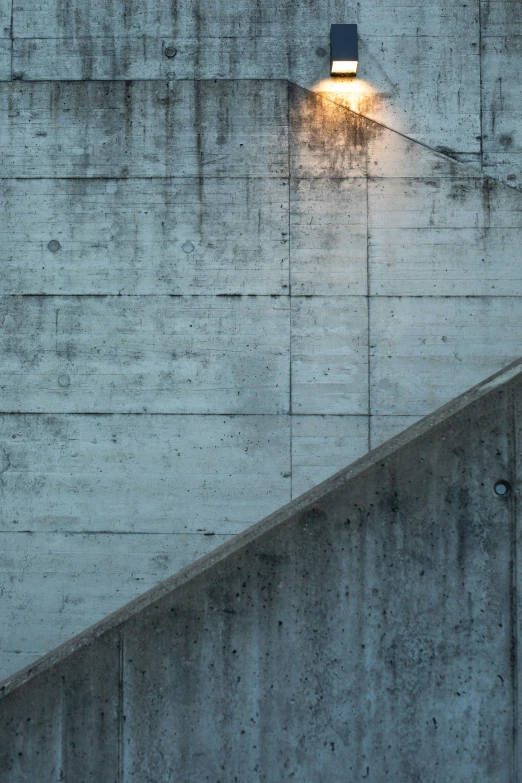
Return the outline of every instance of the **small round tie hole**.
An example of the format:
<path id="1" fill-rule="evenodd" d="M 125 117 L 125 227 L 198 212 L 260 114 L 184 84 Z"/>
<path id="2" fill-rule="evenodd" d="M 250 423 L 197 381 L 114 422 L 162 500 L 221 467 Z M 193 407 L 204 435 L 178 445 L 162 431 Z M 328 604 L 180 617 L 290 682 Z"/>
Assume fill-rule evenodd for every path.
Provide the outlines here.
<path id="1" fill-rule="evenodd" d="M 510 483 L 504 480 L 500 480 L 495 483 L 494 488 L 494 492 L 499 496 L 506 496 L 510 492 L 511 488 Z"/>

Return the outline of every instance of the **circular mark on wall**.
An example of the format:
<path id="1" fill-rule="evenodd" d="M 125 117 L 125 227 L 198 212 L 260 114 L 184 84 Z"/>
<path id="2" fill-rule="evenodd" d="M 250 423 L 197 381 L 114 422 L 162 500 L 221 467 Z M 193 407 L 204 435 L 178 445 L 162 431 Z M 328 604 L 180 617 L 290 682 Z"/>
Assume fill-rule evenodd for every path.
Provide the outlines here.
<path id="1" fill-rule="evenodd" d="M 168 71 L 166 75 L 168 79 L 172 79 L 171 80 L 175 79 L 176 74 L 175 73 L 174 71 Z"/>
<path id="2" fill-rule="evenodd" d="M 70 386 L 71 380 L 69 375 L 67 374 L 61 374 L 58 378 L 58 382 L 61 387 L 65 388 L 69 386 Z"/>
<path id="3" fill-rule="evenodd" d="M 192 253 L 194 250 L 194 244 L 190 241 L 186 241 L 182 246 L 182 250 L 186 253 Z"/>
<path id="4" fill-rule="evenodd" d="M 54 240 L 49 241 L 48 245 L 47 246 L 48 250 L 53 253 L 56 253 L 61 247 L 60 243 L 56 240 L 52 239 Z"/>
<path id="5" fill-rule="evenodd" d="M 110 182 L 106 184 L 106 193 L 109 194 L 113 194 L 117 193 L 118 189 L 118 184 L 114 182 Z"/>
<path id="6" fill-rule="evenodd" d="M 175 57 L 177 53 L 177 49 L 171 46 L 169 46 L 165 48 L 165 53 L 166 57 L 170 59 Z"/>
<path id="7" fill-rule="evenodd" d="M 327 53 L 325 49 L 321 47 L 318 47 L 316 50 L 316 54 L 318 57 L 322 57 L 326 56 L 326 52 Z"/>
<path id="8" fill-rule="evenodd" d="M 511 490 L 510 483 L 504 480 L 500 480 L 495 483 L 494 488 L 494 492 L 499 496 L 506 496 Z"/>

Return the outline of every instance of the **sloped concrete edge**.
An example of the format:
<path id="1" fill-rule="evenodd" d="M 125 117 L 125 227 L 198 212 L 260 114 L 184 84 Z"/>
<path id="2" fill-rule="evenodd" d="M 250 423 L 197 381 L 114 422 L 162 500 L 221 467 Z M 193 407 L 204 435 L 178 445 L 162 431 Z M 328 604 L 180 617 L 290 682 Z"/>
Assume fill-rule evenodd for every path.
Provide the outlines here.
<path id="1" fill-rule="evenodd" d="M 373 468 L 377 464 L 396 456 L 401 451 L 481 399 L 518 379 L 522 376 L 522 359 L 519 359 L 435 411 L 321 483 L 232 539 L 173 575 L 139 597 L 55 649 L 32 664 L 0 683 L 0 700 L 36 677 L 57 666 L 68 657 L 86 647 L 97 639 L 182 587 L 213 567 L 247 548 L 253 541 L 283 525 L 296 515 L 311 510 L 317 502 Z"/>

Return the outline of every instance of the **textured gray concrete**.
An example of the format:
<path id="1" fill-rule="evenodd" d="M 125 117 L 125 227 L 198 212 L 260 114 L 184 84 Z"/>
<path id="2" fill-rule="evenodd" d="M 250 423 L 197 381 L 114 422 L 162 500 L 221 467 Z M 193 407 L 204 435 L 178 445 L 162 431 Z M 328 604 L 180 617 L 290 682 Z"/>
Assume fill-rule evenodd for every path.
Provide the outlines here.
<path id="1" fill-rule="evenodd" d="M 515 74 L 520 71 L 522 31 L 522 7 L 517 0 L 481 0 L 480 10 L 483 23 L 481 40 L 482 46 L 482 127 L 483 161 L 484 171 L 497 176 L 512 185 L 522 186 L 522 137 L 520 129 L 522 88 L 520 79 Z"/>
<path id="2" fill-rule="evenodd" d="M 342 99 L 349 101 L 350 107 L 433 146 L 446 146 L 458 152 L 480 153 L 480 17 L 479 0 L 457 5 L 450 0 L 401 2 L 382 0 L 356 4 L 345 0 L 287 0 L 258 3 L 253 0 L 240 0 L 232 5 L 201 0 L 166 4 L 151 0 L 139 3 L 119 1 L 86 3 L 81 0 L 25 0 L 12 6 L 13 77 L 26 80 L 93 79 L 270 79 L 287 78 L 307 88 L 332 89 L 329 73 L 329 30 L 331 21 L 358 22 L 362 54 L 358 80 L 363 90 L 344 89 Z M 174 57 L 165 56 L 169 47 L 177 51 Z M 431 109 L 437 113 L 437 123 L 432 122 Z"/>
<path id="3" fill-rule="evenodd" d="M 396 2 L 377 0 L 356 4 L 343 0 L 289 0 L 264 2 L 262 8 L 253 0 L 241 0 L 232 6 L 203 0 L 165 4 L 152 0 L 137 4 L 126 0 L 86 3 L 81 0 L 24 0 L 18 3 L 2 0 L 0 16 L 0 80 L 84 80 L 288 79 L 307 88 L 319 90 L 345 105 L 435 148 L 448 149 L 512 185 L 521 186 L 520 105 L 522 95 L 519 80 L 522 20 L 519 0 L 470 0 L 466 3 L 455 3 L 451 0 Z M 361 55 L 358 82 L 333 83 L 328 74 L 329 25 L 333 21 L 358 22 Z"/>
<path id="4" fill-rule="evenodd" d="M 180 567 L 300 493 L 379 442 L 521 354 L 522 168 L 520 137 L 522 19 L 519 0 L 367 0 L 359 4 L 341 0 L 239 0 L 235 2 L 131 0 L 0 0 L 0 676 L 9 674 L 163 578 L 166 568 Z M 327 76 L 330 22 L 358 22 L 361 54 L 358 80 L 332 80 Z"/>
<path id="5" fill-rule="evenodd" d="M 390 781 L 438 783 L 442 781 L 513 783 L 519 779 L 519 627 L 520 511 L 518 501 L 522 436 L 522 362 L 518 362 L 425 419 L 45 658 L 1 685 L 0 779 L 6 783 L 101 780 L 116 783 L 278 781 Z M 499 479 L 513 487 L 504 497 L 493 491 Z"/>
<path id="6" fill-rule="evenodd" d="M 0 297 L 0 317 L 3 321 L 5 345 L 2 372 L 3 399 L 8 411 L 60 412 L 247 413 L 287 413 L 288 399 L 288 345 L 281 345 L 280 334 L 288 334 L 290 317 L 287 301 L 269 297 L 255 299 L 228 297 L 38 297 Z M 212 355 L 208 351 L 209 342 L 214 343 Z"/>
<path id="7" fill-rule="evenodd" d="M 267 84 L 255 80 L 185 81 L 172 82 L 57 82 L 31 83 L 13 82 L 0 84 L 0 137 L 2 144 L 2 177 L 26 178 L 45 177 L 118 178 L 168 176 L 199 177 L 285 177 L 288 172 L 287 134 L 288 130 L 287 83 L 275 79 Z"/>
<path id="8" fill-rule="evenodd" d="M 6 260 L 2 282 L 3 293 L 64 294 L 123 294 L 147 295 L 168 293 L 178 295 L 207 294 L 267 294 L 288 293 L 289 246 L 288 241 L 288 182 L 282 179 L 258 178 L 194 178 L 178 177 L 151 179 L 62 179 L 0 180 L 0 240 Z M 60 243 L 53 253 L 49 248 L 49 242 Z"/>
<path id="9" fill-rule="evenodd" d="M 504 364 L 519 353 L 521 347 L 519 327 L 522 320 L 522 299 L 518 297 L 432 298 L 378 297 L 371 302 L 372 336 L 371 378 L 373 411 L 378 415 L 391 414 L 423 415 L 444 402 L 449 395 L 459 393 L 463 374 L 476 383 L 486 374 L 485 368 L 495 369 L 497 362 Z"/>
<path id="10" fill-rule="evenodd" d="M 6 676 L 164 578 L 165 570 L 183 566 L 356 458 L 367 449 L 519 356 L 522 343 L 521 281 L 522 193 L 484 176 L 474 165 L 457 161 L 356 114 L 332 100 L 282 80 L 15 81 L 0 84 L 1 192 L 0 370 L 1 588 L 0 672 Z"/>

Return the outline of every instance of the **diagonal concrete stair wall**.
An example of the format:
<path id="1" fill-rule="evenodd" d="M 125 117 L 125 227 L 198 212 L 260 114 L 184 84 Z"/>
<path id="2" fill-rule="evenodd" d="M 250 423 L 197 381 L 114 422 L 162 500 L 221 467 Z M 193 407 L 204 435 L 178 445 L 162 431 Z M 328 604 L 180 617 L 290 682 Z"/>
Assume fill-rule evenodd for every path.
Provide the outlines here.
<path id="1" fill-rule="evenodd" d="M 518 362 L 457 399 L 11 679 L 2 684 L 0 774 L 2 783 L 170 783 L 242 783 L 293 780 L 303 783 L 446 781 L 511 783 L 519 779 L 518 633 L 517 582 L 519 577 L 517 489 L 522 415 L 522 362 Z M 494 489 L 498 481 L 508 482 L 508 493 L 499 496 Z"/>
<path id="2" fill-rule="evenodd" d="M 0 679 L 13 674 L 225 541 L 520 356 L 522 340 L 522 194 L 458 162 L 283 79 L 231 80 L 0 82 L 0 146 L 3 164 L 0 186 L 0 501 Z"/>

